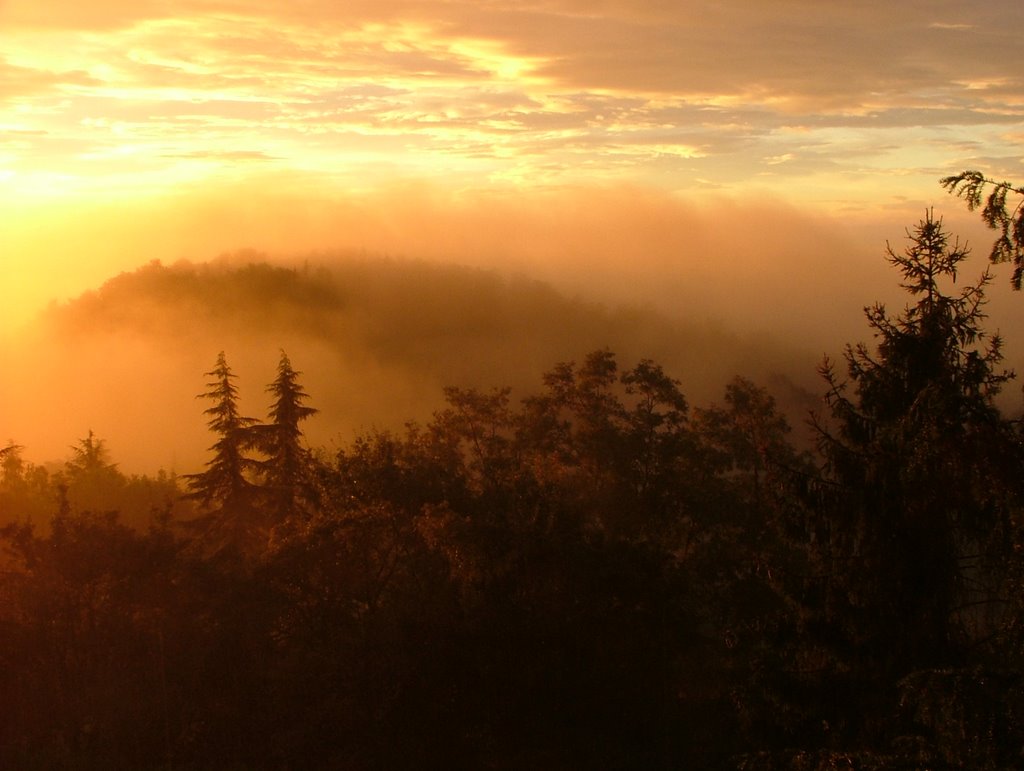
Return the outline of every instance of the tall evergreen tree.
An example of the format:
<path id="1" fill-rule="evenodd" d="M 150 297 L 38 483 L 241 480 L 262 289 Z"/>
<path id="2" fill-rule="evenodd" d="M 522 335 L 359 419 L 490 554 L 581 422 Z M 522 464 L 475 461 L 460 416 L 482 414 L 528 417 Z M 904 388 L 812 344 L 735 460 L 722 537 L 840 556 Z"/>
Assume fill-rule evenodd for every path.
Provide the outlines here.
<path id="1" fill-rule="evenodd" d="M 257 426 L 254 434 L 256 446 L 266 457 L 256 465 L 273 513 L 280 517 L 292 514 L 301 504 L 311 502 L 313 495 L 310 452 L 303 444 L 303 432 L 298 424 L 319 411 L 303 403 L 309 398 L 297 379 L 302 373 L 294 370 L 286 353 L 282 350 L 275 380 L 266 388 L 275 398 L 269 413 L 269 423 Z"/>
<path id="2" fill-rule="evenodd" d="M 109 458 L 110 454 L 107 448 L 105 440 L 97 438 L 90 428 L 86 437 L 80 440 L 78 444 L 71 447 L 73 454 L 72 459 L 65 464 L 68 474 L 74 477 L 79 475 L 99 473 L 116 470 L 116 464 L 111 463 Z"/>
<path id="3" fill-rule="evenodd" d="M 246 452 L 252 444 L 252 429 L 258 423 L 257 419 L 243 416 L 238 409 L 238 391 L 233 374 L 222 351 L 218 356 L 215 368 L 204 374 L 212 380 L 207 385 L 208 390 L 197 397 L 211 400 L 214 404 L 203 412 L 209 416 L 208 426 L 219 438 L 210 448 L 214 455 L 203 472 L 183 475 L 190 489 L 187 497 L 197 500 L 208 510 L 235 515 L 251 502 L 254 487 L 247 476 L 253 470 L 255 461 L 247 456 Z"/>
<path id="4" fill-rule="evenodd" d="M 908 236 L 910 243 L 901 254 L 889 247 L 886 257 L 903 275 L 903 286 L 917 301 L 894 318 L 879 304 L 865 310 L 878 343 L 873 353 L 863 344 L 847 347 L 845 354 L 848 381 L 843 382 L 828 359 L 822 366 L 831 416 L 830 424 L 817 420 L 821 449 L 839 491 L 819 525 L 818 544 L 832 570 L 827 591 L 829 612 L 863 674 L 871 672 L 889 683 L 913 669 L 957 665 L 966 647 L 963 607 L 972 576 L 969 555 L 976 555 L 1005 507 L 1007 489 L 1014 486 L 1011 458 L 1016 456 L 1014 435 L 992 401 L 1011 374 L 998 368 L 1001 358 L 999 336 L 988 336 L 982 329 L 984 290 L 990 275 L 954 294 L 947 292 L 969 250 L 953 242 L 930 211 Z"/>

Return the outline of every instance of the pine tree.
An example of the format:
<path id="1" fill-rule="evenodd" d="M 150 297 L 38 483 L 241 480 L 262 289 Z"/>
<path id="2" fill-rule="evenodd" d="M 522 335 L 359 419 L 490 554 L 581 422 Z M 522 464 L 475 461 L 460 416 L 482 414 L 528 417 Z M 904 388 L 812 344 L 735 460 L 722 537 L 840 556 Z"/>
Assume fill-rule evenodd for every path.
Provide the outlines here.
<path id="1" fill-rule="evenodd" d="M 200 473 L 183 475 L 190 489 L 187 497 L 198 501 L 208 510 L 236 517 L 251 502 L 255 486 L 247 479 L 256 462 L 245 454 L 253 442 L 252 431 L 258 420 L 241 415 L 238 406 L 238 391 L 234 382 L 235 378 L 222 351 L 218 356 L 215 368 L 204 375 L 212 379 L 207 385 L 208 390 L 197 397 L 213 400 L 213 405 L 203 412 L 209 416 L 208 427 L 219 437 L 210 449 L 215 455 L 206 465 L 206 470 Z"/>
<path id="2" fill-rule="evenodd" d="M 311 475 L 311 456 L 304 444 L 300 422 L 317 413 L 316 409 L 302 404 L 309 397 L 297 380 L 302 373 L 294 370 L 286 353 L 282 350 L 275 380 L 267 388 L 267 392 L 276 397 L 269 413 L 269 423 L 258 426 L 254 434 L 256 446 L 267 457 L 257 463 L 258 472 L 273 514 L 283 517 L 293 514 L 302 503 L 309 503 L 314 499 Z"/>
<path id="3" fill-rule="evenodd" d="M 853 647 L 881 677 L 895 677 L 914 669 L 955 665 L 966 644 L 961 607 L 966 603 L 970 554 L 976 554 L 1004 508 L 1016 447 L 1008 423 L 1002 419 L 992 400 L 1012 374 L 998 369 L 1001 358 L 999 336 L 988 336 L 982 329 L 984 290 L 990 275 L 954 294 L 945 291 L 970 251 L 957 241 L 951 244 L 941 222 L 929 212 L 908 237 L 911 243 L 901 254 L 888 247 L 887 258 L 903 275 L 903 286 L 917 301 L 893 318 L 880 303 L 865 311 L 878 342 L 874 353 L 863 344 L 846 347 L 845 358 L 849 380 L 843 383 L 827 359 L 820 370 L 827 383 L 831 425 L 816 419 L 822 453 L 840 492 L 826 509 L 818 543 L 826 562 L 832 565 L 827 607 Z"/>
<path id="4" fill-rule="evenodd" d="M 72 459 L 65 464 L 68 474 L 73 477 L 81 475 L 101 473 L 115 470 L 117 465 L 110 462 L 105 440 L 97 438 L 92 430 L 89 430 L 87 436 L 79 441 L 79 443 L 71 448 L 73 453 Z"/>

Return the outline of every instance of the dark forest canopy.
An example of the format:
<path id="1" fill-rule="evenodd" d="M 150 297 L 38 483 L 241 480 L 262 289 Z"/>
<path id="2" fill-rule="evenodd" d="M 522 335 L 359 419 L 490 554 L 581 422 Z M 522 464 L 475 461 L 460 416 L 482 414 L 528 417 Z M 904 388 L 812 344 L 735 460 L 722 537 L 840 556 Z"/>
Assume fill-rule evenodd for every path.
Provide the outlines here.
<path id="1" fill-rule="evenodd" d="M 9 710 L 0 725 L 0 766 L 15 768 L 653 768 L 817 769 L 1016 768 L 1024 751 L 1023 450 L 1020 424 L 1001 413 L 993 398 L 1013 377 L 1002 368 L 1001 340 L 985 328 L 986 274 L 975 283 L 951 283 L 967 252 L 930 213 L 888 257 L 907 294 L 904 308 L 868 307 L 873 342 L 847 346 L 841 363 L 823 362 L 818 383 L 825 399 L 813 421 L 817 451 L 800 448 L 773 392 L 749 377 L 734 376 L 715 399 L 693 399 L 685 372 L 605 347 L 550 365 L 529 388 L 449 386 L 432 417 L 394 430 L 370 430 L 334 449 L 310 447 L 304 433 L 327 394 L 310 385 L 316 364 L 284 351 L 266 385 L 236 376 L 229 350 L 210 361 L 195 418 L 213 434 L 207 467 L 187 478 L 127 479 L 92 432 L 78 443 L 67 466 L 55 474 L 24 463 L 16 446 L 2 452 L 3 569 L 0 573 L 0 688 Z M 247 289 L 268 297 L 305 274 L 252 266 Z M 119 510 L 132 484 L 166 496 L 144 519 L 125 520 Z M 192 281 L 200 269 L 152 267 L 120 281 Z M 304 306 L 352 310 L 339 285 L 320 284 Z M 117 281 L 103 293 L 66 313 L 115 314 Z M 266 303 L 269 317 L 302 317 L 302 306 Z M 264 397 L 259 418 L 238 407 L 246 392 Z"/>

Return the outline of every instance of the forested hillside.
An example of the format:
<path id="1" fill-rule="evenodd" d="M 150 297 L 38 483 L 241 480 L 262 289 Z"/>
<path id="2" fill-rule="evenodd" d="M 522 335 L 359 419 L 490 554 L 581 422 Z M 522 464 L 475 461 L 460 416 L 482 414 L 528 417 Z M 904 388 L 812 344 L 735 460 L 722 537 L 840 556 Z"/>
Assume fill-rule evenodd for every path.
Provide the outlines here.
<path id="1" fill-rule="evenodd" d="M 122 465 L 138 473 L 160 467 L 190 469 L 203 463 L 202 423 L 195 421 L 195 394 L 217 350 L 230 352 L 233 369 L 245 379 L 267 380 L 277 350 L 283 348 L 304 365 L 307 386 L 316 396 L 322 418 L 308 427 L 312 441 L 323 446 L 374 428 L 401 428 L 407 420 L 426 420 L 443 405 L 443 387 L 511 387 L 516 395 L 528 394 L 552 364 L 604 346 L 629 359 L 652 358 L 686 379 L 690 398 L 710 401 L 736 373 L 775 385 L 782 407 L 799 421 L 815 402 L 813 365 L 821 350 L 804 350 L 767 334 L 739 333 L 707 317 L 668 317 L 649 308 L 607 306 L 561 294 L 549 285 L 478 269 L 372 257 L 344 256 L 292 267 L 271 263 L 259 255 L 244 254 L 210 263 L 151 264 L 111 279 L 95 290 L 49 308 L 15 352 L 5 352 L 12 364 L 0 385 L 19 409 L 11 414 L 3 436 L 26 444 L 26 454 L 39 462 L 61 456 L 71 440 L 64 425 L 83 435 L 90 427 L 104 437 Z M 262 409 L 258 391 L 246 390 L 241 396 L 247 409 Z"/>
<path id="2" fill-rule="evenodd" d="M 793 440 L 796 426 L 768 384 L 735 373 L 717 397 L 695 399 L 688 385 L 696 372 L 662 360 L 662 351 L 627 355 L 615 348 L 615 331 L 644 321 L 608 317 L 605 341 L 548 364 L 538 380 L 485 387 L 459 382 L 458 357 L 493 357 L 489 327 L 443 297 L 417 322 L 398 312 L 383 316 L 437 331 L 439 346 L 418 348 L 423 373 L 454 374 L 433 417 L 394 429 L 367 430 L 341 447 L 310 446 L 305 434 L 347 391 L 331 393 L 305 343 L 276 354 L 277 372 L 264 383 L 237 376 L 227 344 L 210 351 L 193 420 L 209 429 L 207 464 L 184 476 L 126 477 L 91 432 L 59 472 L 27 463 L 16 445 L 3 450 L 0 507 L 4 552 L 0 582 L 0 766 L 12 768 L 158 769 L 1015 768 L 1024 752 L 1023 448 L 1020 423 L 1001 413 L 993 399 L 1013 378 L 1002 367 L 1001 339 L 984 328 L 985 277 L 963 276 L 966 251 L 930 214 L 886 254 L 906 295 L 906 308 L 868 307 L 866 320 L 874 337 L 821 364 L 816 382 L 823 399 L 808 428 L 815 446 Z M 345 283 L 267 267 L 249 268 L 243 285 L 220 269 L 154 266 L 116 280 L 92 298 L 53 315 L 73 328 L 76 313 L 117 323 L 141 309 L 118 300 L 122 287 L 149 282 L 148 303 L 166 291 L 195 319 L 299 330 L 388 354 L 410 339 L 404 329 L 360 324 L 368 291 L 346 295 Z M 544 336 L 548 298 L 541 289 L 517 297 L 496 337 Z M 238 319 L 229 288 L 266 297 L 262 314 Z M 481 307 L 510 297 L 475 273 L 465 275 Z M 479 347 L 449 350 L 441 344 L 451 323 L 480 335 Z M 393 284 L 371 302 L 406 303 Z M 154 322 L 187 331 L 181 319 L 153 312 Z M 548 349 L 533 346 L 510 369 Z"/>

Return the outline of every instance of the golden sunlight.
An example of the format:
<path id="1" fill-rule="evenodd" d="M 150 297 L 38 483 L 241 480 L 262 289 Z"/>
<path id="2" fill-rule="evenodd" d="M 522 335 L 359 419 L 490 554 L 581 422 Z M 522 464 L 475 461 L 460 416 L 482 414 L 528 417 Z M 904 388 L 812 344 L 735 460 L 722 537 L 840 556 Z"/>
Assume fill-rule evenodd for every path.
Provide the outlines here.
<path id="1" fill-rule="evenodd" d="M 1023 0 L 791 0 L 0 0 L 0 769 L 542 768 L 1018 768 L 1024 745 L 1024 452 L 1021 391 L 1011 372 L 1024 366 L 1024 188 Z"/>

